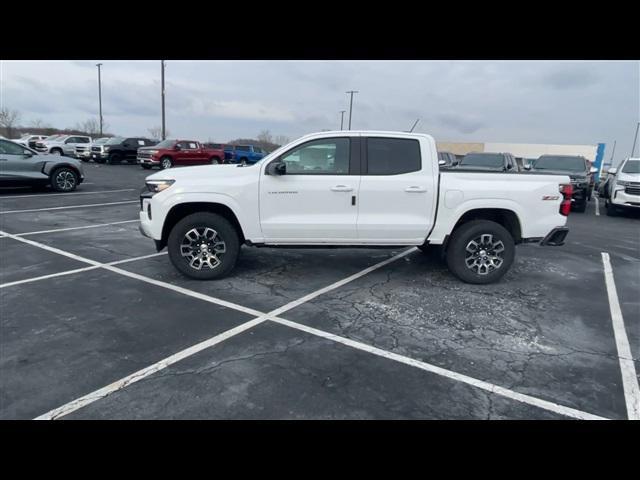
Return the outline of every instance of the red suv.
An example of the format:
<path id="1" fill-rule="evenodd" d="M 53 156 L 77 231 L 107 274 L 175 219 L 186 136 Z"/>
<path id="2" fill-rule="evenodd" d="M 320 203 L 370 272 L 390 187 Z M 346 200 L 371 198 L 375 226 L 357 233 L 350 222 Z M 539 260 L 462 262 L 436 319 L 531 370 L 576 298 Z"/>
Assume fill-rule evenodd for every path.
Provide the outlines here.
<path id="1" fill-rule="evenodd" d="M 224 163 L 224 149 L 208 148 L 199 142 L 191 140 L 168 140 L 163 141 L 152 147 L 147 147 L 139 148 L 137 152 L 137 160 L 143 169 L 149 169 L 154 166 L 158 166 L 163 169 L 170 168 L 176 165 L 199 165 Z"/>

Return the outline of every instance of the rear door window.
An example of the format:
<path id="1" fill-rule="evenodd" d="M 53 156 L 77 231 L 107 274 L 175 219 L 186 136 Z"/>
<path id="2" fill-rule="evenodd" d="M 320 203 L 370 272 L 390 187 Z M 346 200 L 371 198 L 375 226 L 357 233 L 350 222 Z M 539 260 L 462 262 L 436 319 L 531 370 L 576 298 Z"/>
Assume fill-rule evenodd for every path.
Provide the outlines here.
<path id="1" fill-rule="evenodd" d="M 367 175 L 394 175 L 415 172 L 421 170 L 421 155 L 419 141 L 412 139 L 371 137 L 366 139 Z"/>

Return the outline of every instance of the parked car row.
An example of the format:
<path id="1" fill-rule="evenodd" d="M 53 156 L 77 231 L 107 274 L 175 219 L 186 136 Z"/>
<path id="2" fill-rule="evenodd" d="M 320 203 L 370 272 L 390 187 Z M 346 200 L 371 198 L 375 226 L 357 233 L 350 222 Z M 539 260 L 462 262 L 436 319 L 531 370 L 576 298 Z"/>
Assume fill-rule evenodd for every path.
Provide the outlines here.
<path id="1" fill-rule="evenodd" d="M 561 155 L 543 155 L 536 159 L 530 159 L 518 158 L 510 153 L 478 152 L 471 152 L 459 159 L 451 152 L 438 152 L 439 165 L 441 169 L 453 169 L 457 171 L 507 173 L 523 173 L 532 172 L 553 175 L 568 175 L 571 179 L 573 189 L 572 200 L 572 207 L 579 212 L 584 212 L 595 187 L 594 173 L 598 170 L 592 167 L 587 159 L 581 156 Z"/>

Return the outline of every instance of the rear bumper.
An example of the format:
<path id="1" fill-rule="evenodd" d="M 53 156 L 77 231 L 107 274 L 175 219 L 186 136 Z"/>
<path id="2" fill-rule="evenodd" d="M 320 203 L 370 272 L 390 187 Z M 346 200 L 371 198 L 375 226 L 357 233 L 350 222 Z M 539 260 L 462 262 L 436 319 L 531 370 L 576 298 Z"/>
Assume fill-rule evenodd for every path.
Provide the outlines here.
<path id="1" fill-rule="evenodd" d="M 564 245 L 564 241 L 569 231 L 568 227 L 556 227 L 546 236 L 543 239 L 540 243 L 540 245 L 547 246 L 560 246 Z"/>

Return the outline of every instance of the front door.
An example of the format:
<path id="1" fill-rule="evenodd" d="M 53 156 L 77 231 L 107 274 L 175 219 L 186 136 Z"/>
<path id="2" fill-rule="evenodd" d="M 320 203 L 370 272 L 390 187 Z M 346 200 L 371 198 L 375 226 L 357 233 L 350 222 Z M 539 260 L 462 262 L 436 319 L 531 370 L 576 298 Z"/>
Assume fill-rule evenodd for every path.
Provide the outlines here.
<path id="1" fill-rule="evenodd" d="M 282 175 L 269 175 L 265 173 L 267 165 L 261 166 L 260 191 L 260 219 L 263 234 L 267 243 L 353 243 L 356 239 L 357 207 L 355 203 L 360 181 L 359 170 L 359 137 L 337 137 L 310 141 L 295 147 L 268 163 L 282 161 L 286 166 L 286 173 Z"/>
<path id="2" fill-rule="evenodd" d="M 18 144 L 0 139 L 0 183 L 7 184 L 13 184 L 32 181 L 33 180 L 43 180 L 47 177 L 40 170 L 42 156 L 25 154 L 29 150 Z"/>

